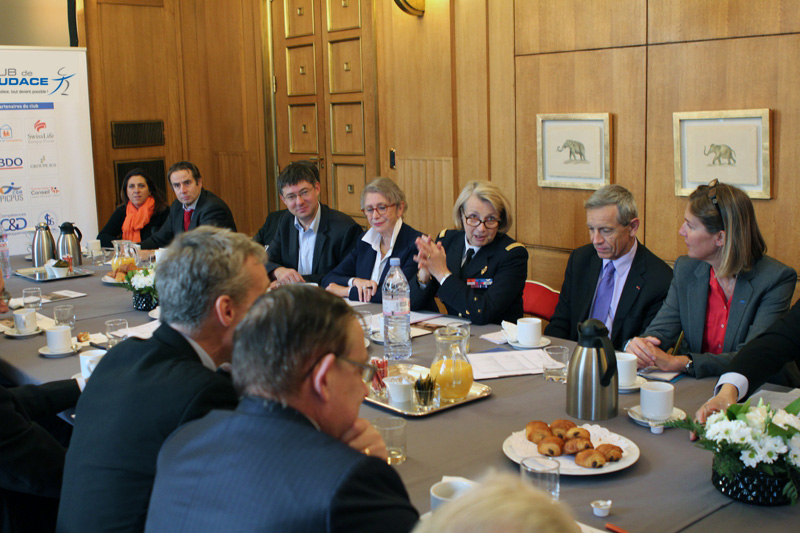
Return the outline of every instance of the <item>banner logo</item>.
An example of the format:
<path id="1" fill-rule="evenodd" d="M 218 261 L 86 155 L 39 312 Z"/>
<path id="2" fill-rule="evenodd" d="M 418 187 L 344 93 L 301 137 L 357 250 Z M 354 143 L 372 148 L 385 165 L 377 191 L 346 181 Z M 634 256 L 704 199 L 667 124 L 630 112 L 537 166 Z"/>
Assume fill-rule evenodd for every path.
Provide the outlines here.
<path id="1" fill-rule="evenodd" d="M 10 125 L 4 123 L 0 128 L 0 141 L 7 141 L 13 139 L 13 131 Z"/>
<path id="2" fill-rule="evenodd" d="M 45 123 L 40 120 L 37 120 L 34 125 L 34 127 L 36 130 L 38 132 L 47 127 Z"/>
<path id="3" fill-rule="evenodd" d="M 20 216 L 13 216 L 9 217 L 0 219 L 0 228 L 4 231 L 17 231 L 24 230 L 28 225 L 27 218 Z"/>
<path id="4" fill-rule="evenodd" d="M 15 182 L 11 182 L 10 185 L 0 185 L 0 202 L 5 203 L 9 203 L 22 202 L 24 199 L 22 188 L 21 186 L 15 186 Z"/>
<path id="5" fill-rule="evenodd" d="M 4 158 L 0 158 L 0 170 L 8 170 L 23 169 L 23 159 L 20 157 L 8 157 Z"/>
<path id="6" fill-rule="evenodd" d="M 58 86 L 48 95 L 51 95 L 58 91 L 62 87 L 65 83 L 67 85 L 61 93 L 63 95 L 68 95 L 67 91 L 69 90 L 70 85 L 69 78 L 70 78 L 76 75 L 74 74 L 67 75 L 62 72 L 66 67 L 63 67 L 59 69 L 57 74 L 61 76 L 60 78 L 52 78 L 52 81 L 59 81 Z"/>

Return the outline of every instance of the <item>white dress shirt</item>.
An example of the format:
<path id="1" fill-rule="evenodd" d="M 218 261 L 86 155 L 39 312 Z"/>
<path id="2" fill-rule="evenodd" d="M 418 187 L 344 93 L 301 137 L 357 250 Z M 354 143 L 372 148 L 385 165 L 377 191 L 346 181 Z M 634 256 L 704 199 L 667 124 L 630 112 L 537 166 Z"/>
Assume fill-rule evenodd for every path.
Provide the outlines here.
<path id="1" fill-rule="evenodd" d="M 313 273 L 313 257 L 319 224 L 321 216 L 321 209 L 318 203 L 316 214 L 308 229 L 304 229 L 296 216 L 294 220 L 294 225 L 298 232 L 299 247 L 298 266 L 297 272 L 303 276 Z"/>
<path id="2" fill-rule="evenodd" d="M 376 253 L 376 257 L 370 279 L 379 284 L 381 274 L 392 254 L 396 240 L 403 223 L 402 218 L 398 218 L 395 224 L 393 231 L 389 249 L 382 255 L 380 250 L 381 240 L 381 236 L 374 228 L 370 228 L 364 235 L 361 240 L 369 244 Z M 352 288 L 354 278 L 350 278 L 347 285 Z M 382 289 L 379 286 L 378 290 Z"/>

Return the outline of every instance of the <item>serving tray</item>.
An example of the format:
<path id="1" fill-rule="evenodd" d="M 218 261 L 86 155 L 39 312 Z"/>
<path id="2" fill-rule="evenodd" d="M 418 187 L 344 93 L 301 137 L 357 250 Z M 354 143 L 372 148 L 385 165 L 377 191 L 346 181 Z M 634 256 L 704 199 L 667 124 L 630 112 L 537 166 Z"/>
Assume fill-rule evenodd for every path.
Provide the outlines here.
<path id="1" fill-rule="evenodd" d="M 370 386 L 370 395 L 365 398 L 366 402 L 405 416 L 420 417 L 431 415 L 445 410 L 488 397 L 492 394 L 492 389 L 488 386 L 474 381 L 465 399 L 447 403 L 442 402 L 440 406 L 431 408 L 427 410 L 420 410 L 412 398 L 412 402 L 396 403 L 391 403 L 386 396 L 378 398 Z M 429 375 L 429 368 L 414 364 L 398 364 L 389 366 L 388 372 L 389 376 L 404 374 L 414 380 Z"/>
<path id="2" fill-rule="evenodd" d="M 69 279 L 73 278 L 84 277 L 93 275 L 92 271 L 79 268 L 74 268 L 72 273 L 68 273 L 65 277 L 58 277 L 50 276 L 45 267 L 37 267 L 33 268 L 27 268 L 16 270 L 14 274 L 35 281 L 44 282 Z"/>

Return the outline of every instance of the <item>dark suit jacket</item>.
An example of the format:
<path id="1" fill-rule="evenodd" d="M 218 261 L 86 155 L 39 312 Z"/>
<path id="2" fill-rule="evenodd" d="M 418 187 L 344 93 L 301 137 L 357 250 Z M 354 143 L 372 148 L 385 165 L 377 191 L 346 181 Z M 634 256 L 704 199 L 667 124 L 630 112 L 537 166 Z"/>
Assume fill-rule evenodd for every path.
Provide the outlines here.
<path id="1" fill-rule="evenodd" d="M 238 400 L 230 380 L 203 366 L 199 357 L 182 335 L 167 325 L 161 325 L 148 340 L 131 338 L 110 350 L 94 371 L 77 405 L 74 432 L 67 454 L 58 520 L 58 530 L 62 532 L 117 531 L 141 531 L 144 527 L 147 508 L 154 478 L 158 451 L 165 440 L 180 425 L 204 415 L 214 408 L 234 409 Z"/>
<path id="2" fill-rule="evenodd" d="M 288 212 L 288 209 L 281 209 L 283 210 L 274 211 L 268 214 L 264 223 L 253 238 L 258 243 L 265 246 L 269 246 L 278 229 L 279 222 L 283 215 Z"/>
<path id="3" fill-rule="evenodd" d="M 200 531 L 251 532 L 409 532 L 419 520 L 398 474 L 384 462 L 364 455 L 315 428 L 305 416 L 291 408 L 259 398 L 245 397 L 235 412 L 216 411 L 178 430 L 164 445 L 158 459 L 157 475 L 148 514 L 147 531 L 191 532 Z"/>
<path id="4" fill-rule="evenodd" d="M 515 322 L 523 316 L 523 305 L 522 296 L 527 276 L 528 253 L 523 244 L 518 243 L 505 234 L 498 234 L 492 242 L 480 248 L 466 267 L 463 278 L 460 276 L 461 262 L 465 247 L 465 231 L 443 230 L 436 239 L 442 243 L 447 256 L 447 266 L 451 273 L 441 286 L 435 279 L 431 280 L 424 289 L 428 296 L 427 308 L 432 311 L 438 310 L 432 296 L 438 296 L 446 308 L 448 314 L 470 319 L 473 324 L 500 323 L 504 320 Z M 471 288 L 465 281 L 472 278 L 492 278 L 492 284 L 487 288 Z M 418 281 L 414 277 L 412 284 L 419 286 Z"/>
<path id="5" fill-rule="evenodd" d="M 100 240 L 103 247 L 113 247 L 112 241 L 122 238 L 122 227 L 126 217 L 127 203 L 118 207 L 112 214 L 108 222 L 100 231 L 97 237 Z M 160 213 L 153 213 L 149 223 L 140 231 L 141 240 L 145 240 L 149 237 L 161 227 L 167 219 L 170 213 L 169 209 L 164 208 Z"/>
<path id="6" fill-rule="evenodd" d="M 211 225 L 236 231 L 236 227 L 232 213 L 226 203 L 212 192 L 203 188 L 197 203 L 189 225 L 189 231 L 201 225 Z M 154 249 L 168 246 L 176 236 L 184 231 L 183 227 L 184 215 L 183 205 L 179 200 L 175 200 L 169 210 L 169 215 L 166 221 L 157 232 L 141 242 L 141 249 Z"/>
<path id="7" fill-rule="evenodd" d="M 346 287 L 351 277 L 370 279 L 377 255 L 372 246 L 359 238 L 352 250 L 339 265 L 323 278 L 321 285 L 323 288 L 333 282 Z M 409 281 L 416 277 L 418 267 L 413 258 L 417 251 L 415 240 L 422 233 L 403 223 L 397 237 L 390 257 L 400 258 L 401 268 L 404 274 Z M 416 284 L 410 282 L 411 296 L 411 310 L 417 310 L 423 307 L 426 296 L 424 292 L 418 289 Z M 378 289 L 371 299 L 371 303 L 382 303 L 382 287 L 390 266 L 388 259 L 378 282 Z M 358 290 L 354 286 L 350 291 L 349 299 L 358 301 Z"/>
<path id="8" fill-rule="evenodd" d="M 80 394 L 80 390 L 75 380 L 63 380 L 36 386 L 30 385 L 8 389 L 0 386 L 0 531 L 53 531 L 55 527 L 66 449 L 42 424 L 59 420 L 54 417 L 57 413 L 74 406 Z"/>
<path id="9" fill-rule="evenodd" d="M 669 288 L 672 277 L 672 271 L 669 266 L 651 252 L 643 244 L 639 243 L 616 310 L 610 338 L 616 349 L 620 350 L 629 339 L 640 334 L 651 322 L 660 308 Z M 545 334 L 572 340 L 578 340 L 577 325 L 589 317 L 597 283 L 603 262 L 592 245 L 588 244 L 574 250 L 569 258 L 558 303 L 550 323 L 545 329 Z"/>
<path id="10" fill-rule="evenodd" d="M 773 375 L 786 366 L 795 365 L 800 366 L 800 301 L 798 301 L 785 316 L 776 322 L 764 332 L 745 345 L 731 360 L 728 371 L 744 375 L 748 380 L 748 394 L 753 393 Z"/>
<path id="11" fill-rule="evenodd" d="M 675 344 L 681 331 L 685 333 L 685 342 L 676 353 L 689 355 L 693 358 L 696 377 L 717 376 L 724 373 L 736 352 L 772 324 L 789 309 L 797 277 L 793 269 L 767 256 L 761 257 L 752 270 L 738 274 L 731 302 L 722 353 L 718 355 L 707 353 L 701 353 L 709 288 L 710 267 L 708 263 L 683 256 L 677 259 L 674 266 L 674 276 L 667 296 L 661 309 L 641 336 L 654 336 L 661 340 L 661 346 L 665 349 Z"/>
<path id="12" fill-rule="evenodd" d="M 302 277 L 308 282 L 319 283 L 325 275 L 339 265 L 352 249 L 358 238 L 363 232 L 362 228 L 349 216 L 320 203 L 321 215 L 314 248 L 312 267 L 312 273 Z M 279 222 L 277 232 L 269 245 L 268 253 L 269 261 L 266 266 L 268 274 L 280 266 L 297 270 L 299 261 L 299 235 L 294 223 L 295 217 L 288 210 Z"/>

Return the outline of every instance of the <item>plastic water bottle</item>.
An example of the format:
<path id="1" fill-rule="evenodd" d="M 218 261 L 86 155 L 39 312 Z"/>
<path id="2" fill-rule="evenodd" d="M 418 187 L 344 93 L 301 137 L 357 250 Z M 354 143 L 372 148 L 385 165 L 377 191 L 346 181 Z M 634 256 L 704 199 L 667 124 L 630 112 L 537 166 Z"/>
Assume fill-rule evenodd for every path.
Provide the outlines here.
<path id="1" fill-rule="evenodd" d="M 408 359 L 411 355 L 410 316 L 410 291 L 409 284 L 400 266 L 400 258 L 390 258 L 390 268 L 382 288 L 382 297 L 384 328 L 384 347 L 385 355 L 390 359 Z"/>
<path id="2" fill-rule="evenodd" d="M 2 273 L 3 277 L 7 279 L 11 277 L 12 273 L 10 262 L 10 252 L 8 246 L 8 239 L 7 234 L 3 233 L 4 234 L 0 234 L 0 269 L 2 269 Z"/>

